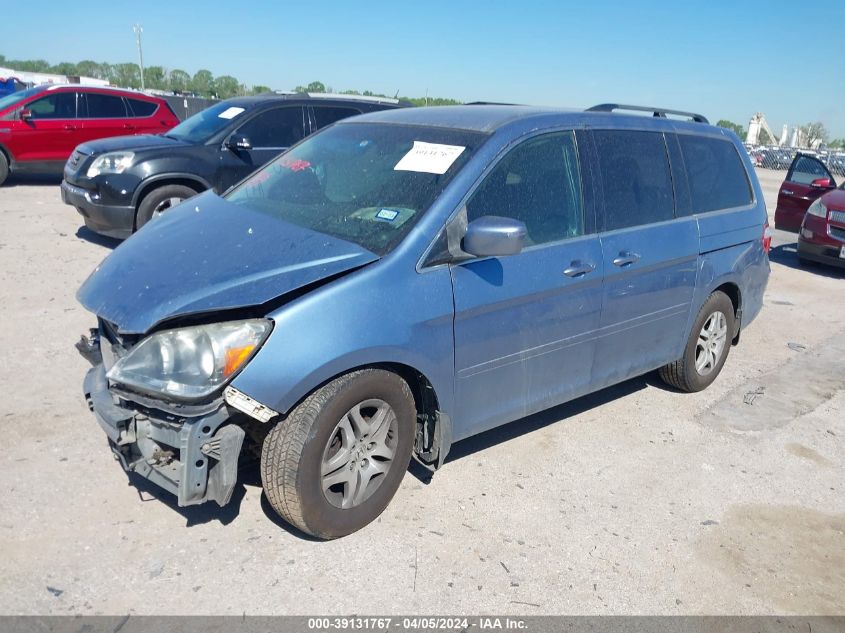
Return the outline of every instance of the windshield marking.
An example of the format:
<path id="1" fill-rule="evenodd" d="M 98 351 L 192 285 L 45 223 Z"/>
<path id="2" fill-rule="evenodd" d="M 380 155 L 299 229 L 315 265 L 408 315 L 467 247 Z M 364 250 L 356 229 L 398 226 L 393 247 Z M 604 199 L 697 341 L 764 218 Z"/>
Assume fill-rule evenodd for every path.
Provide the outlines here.
<path id="1" fill-rule="evenodd" d="M 414 141 L 413 146 L 393 168 L 397 171 L 410 171 L 443 175 L 466 148 L 461 146 L 448 145 L 418 141 Z"/>
<path id="2" fill-rule="evenodd" d="M 232 119 L 245 111 L 245 109 L 240 107 L 233 107 L 228 108 L 224 111 L 218 114 L 218 118 L 227 119 Z"/>

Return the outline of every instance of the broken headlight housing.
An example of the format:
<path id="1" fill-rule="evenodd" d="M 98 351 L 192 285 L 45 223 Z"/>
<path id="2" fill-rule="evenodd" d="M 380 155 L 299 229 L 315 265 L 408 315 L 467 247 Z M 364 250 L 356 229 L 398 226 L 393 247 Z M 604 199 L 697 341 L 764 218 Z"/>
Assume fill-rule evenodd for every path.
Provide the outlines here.
<path id="1" fill-rule="evenodd" d="M 251 358 L 268 336 L 272 328 L 272 322 L 263 318 L 171 329 L 155 333 L 144 339 L 126 355 L 116 362 L 106 375 L 109 380 L 147 394 L 169 396 L 181 400 L 199 399 L 208 396 L 230 380 Z"/>

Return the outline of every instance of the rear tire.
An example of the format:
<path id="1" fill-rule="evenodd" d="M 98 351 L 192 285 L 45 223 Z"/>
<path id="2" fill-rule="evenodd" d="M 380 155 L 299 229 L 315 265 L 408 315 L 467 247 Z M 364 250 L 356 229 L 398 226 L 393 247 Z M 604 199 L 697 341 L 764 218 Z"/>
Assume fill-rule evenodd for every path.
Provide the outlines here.
<path id="1" fill-rule="evenodd" d="M 1 150 L 0 153 L 0 186 L 4 183 L 7 178 L 9 174 L 9 165 L 8 160 L 5 155 Z"/>
<path id="2" fill-rule="evenodd" d="M 313 392 L 284 419 L 277 423 L 264 440 L 261 458 L 261 474 L 264 490 L 270 504 L 281 517 L 305 533 L 324 539 L 342 537 L 360 529 L 379 517 L 397 491 L 410 461 L 416 425 L 416 409 L 410 387 L 397 375 L 380 369 L 365 369 L 341 376 Z"/>
<path id="3" fill-rule="evenodd" d="M 139 205 L 136 217 L 136 231 L 150 221 L 155 214 L 164 212 L 171 207 L 197 194 L 195 190 L 189 187 L 181 185 L 166 185 L 154 189 L 146 194 Z"/>
<path id="4" fill-rule="evenodd" d="M 720 373 L 729 353 L 734 333 L 735 314 L 733 304 L 728 296 L 719 290 L 710 295 L 701 308 L 691 330 L 682 358 L 666 365 L 658 370 L 662 380 L 671 386 L 686 392 L 695 392 L 703 390 L 711 384 Z"/>

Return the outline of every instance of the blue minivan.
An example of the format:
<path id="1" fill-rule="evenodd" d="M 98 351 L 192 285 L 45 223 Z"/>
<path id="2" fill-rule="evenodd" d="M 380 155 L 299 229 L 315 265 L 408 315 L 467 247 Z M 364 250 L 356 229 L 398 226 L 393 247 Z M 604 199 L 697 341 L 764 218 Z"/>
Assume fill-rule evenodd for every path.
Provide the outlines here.
<path id="1" fill-rule="evenodd" d="M 396 492 L 412 457 L 433 471 L 441 466 L 456 441 L 653 370 L 679 391 L 699 391 L 715 380 L 742 331 L 760 312 L 769 272 L 767 212 L 756 175 L 737 137 L 694 114 L 607 104 L 583 112 L 484 104 L 382 111 L 341 121 L 306 139 L 222 195 L 208 191 L 160 215 L 109 255 L 79 289 L 78 298 L 99 322 L 76 346 L 93 364 L 84 381 L 84 394 L 122 467 L 175 494 L 180 506 L 230 500 L 244 453 L 257 456 L 266 497 L 280 516 L 306 533 L 325 539 L 347 535 L 376 519 Z M 648 110 L 648 117 L 619 110 Z"/>

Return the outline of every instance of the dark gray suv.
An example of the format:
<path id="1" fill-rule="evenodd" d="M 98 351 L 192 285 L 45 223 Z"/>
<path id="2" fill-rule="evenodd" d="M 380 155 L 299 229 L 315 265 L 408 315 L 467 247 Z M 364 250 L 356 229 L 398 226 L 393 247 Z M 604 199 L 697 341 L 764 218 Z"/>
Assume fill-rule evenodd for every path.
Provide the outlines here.
<path id="1" fill-rule="evenodd" d="M 77 209 L 90 230 L 109 237 L 126 238 L 157 214 L 200 192 L 211 189 L 221 193 L 306 136 L 338 120 L 364 113 L 410 105 L 394 99 L 344 95 L 291 93 L 235 98 L 221 102 L 187 119 L 165 134 L 117 137 L 84 143 L 77 147 L 66 163 L 61 188 L 63 201 Z"/>

